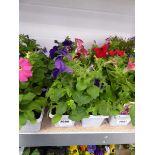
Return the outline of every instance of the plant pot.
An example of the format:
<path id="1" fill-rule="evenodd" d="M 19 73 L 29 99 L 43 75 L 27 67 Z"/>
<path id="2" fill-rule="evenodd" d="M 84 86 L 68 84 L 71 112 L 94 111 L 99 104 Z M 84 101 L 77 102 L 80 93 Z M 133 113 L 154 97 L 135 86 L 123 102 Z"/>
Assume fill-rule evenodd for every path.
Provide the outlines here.
<path id="1" fill-rule="evenodd" d="M 44 109 L 43 109 L 39 118 L 37 119 L 35 124 L 32 124 L 28 119 L 25 125 L 20 129 L 20 132 L 36 132 L 40 130 L 43 117 L 44 113 Z"/>
<path id="2" fill-rule="evenodd" d="M 23 155 L 24 147 L 19 147 L 19 155 Z"/>
<path id="3" fill-rule="evenodd" d="M 101 115 L 97 116 L 92 115 L 91 114 L 89 118 L 83 118 L 82 121 L 82 127 L 97 127 L 101 126 L 101 125 L 106 118 L 108 118 L 108 116 L 99 116 Z"/>
<path id="4" fill-rule="evenodd" d="M 109 119 L 109 124 L 112 126 L 127 126 L 131 121 L 130 115 L 118 115 L 114 116 L 111 116 Z"/>
<path id="5" fill-rule="evenodd" d="M 56 127 L 73 127 L 75 123 L 76 122 L 69 119 L 69 115 L 62 115 L 62 116 L 61 120 L 54 125 Z M 55 116 L 53 114 L 49 113 L 49 116 L 51 119 Z"/>

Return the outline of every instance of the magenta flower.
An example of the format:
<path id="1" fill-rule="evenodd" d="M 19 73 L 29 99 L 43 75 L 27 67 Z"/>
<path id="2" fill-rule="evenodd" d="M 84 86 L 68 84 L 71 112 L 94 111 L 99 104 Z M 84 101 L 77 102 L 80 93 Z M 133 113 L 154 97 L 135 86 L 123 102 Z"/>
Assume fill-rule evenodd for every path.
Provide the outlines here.
<path id="1" fill-rule="evenodd" d="M 19 60 L 19 80 L 20 82 L 24 82 L 28 81 L 28 78 L 31 77 L 32 77 L 32 70 L 31 72 L 32 67 L 31 64 L 30 64 L 28 59 L 24 58 L 21 57 Z"/>

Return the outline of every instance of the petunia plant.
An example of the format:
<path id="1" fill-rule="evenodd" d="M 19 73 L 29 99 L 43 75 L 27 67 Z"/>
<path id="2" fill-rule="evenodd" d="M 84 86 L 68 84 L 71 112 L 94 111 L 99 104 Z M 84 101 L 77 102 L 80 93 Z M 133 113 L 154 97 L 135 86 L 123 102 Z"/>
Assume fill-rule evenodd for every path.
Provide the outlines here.
<path id="1" fill-rule="evenodd" d="M 54 123 L 58 122 L 63 114 L 68 114 L 72 120 L 80 120 L 84 117 L 88 117 L 88 115 L 86 112 L 85 107 L 82 107 L 82 104 L 86 104 L 90 102 L 93 98 L 90 98 L 89 93 L 83 94 L 82 96 L 82 91 L 86 90 L 84 89 L 86 88 L 83 89 L 81 84 L 80 81 L 80 75 L 82 74 L 85 76 L 86 71 L 87 67 L 84 67 L 82 63 L 77 59 L 76 55 L 83 56 L 87 56 L 88 52 L 84 47 L 83 45 L 83 41 L 79 39 L 76 38 L 74 43 L 67 45 L 63 44 L 64 42 L 63 43 L 59 43 L 59 45 L 58 49 L 54 51 L 55 56 L 51 58 L 53 58 L 55 62 L 55 68 L 53 71 L 53 77 L 54 81 L 51 86 L 49 90 L 46 94 L 46 97 L 49 98 L 50 102 L 49 106 L 51 111 L 54 111 L 55 116 L 52 120 L 53 124 Z M 65 50 L 65 55 L 63 50 L 67 47 L 65 46 L 69 46 L 67 51 Z M 68 39 L 68 43 L 69 42 L 69 38 L 67 38 L 66 37 L 65 41 Z M 88 79 L 87 84 L 88 84 L 91 79 Z M 52 53 L 55 47 L 55 45 L 52 49 Z M 99 89 L 96 87 L 95 85 L 96 89 Z"/>
<path id="2" fill-rule="evenodd" d="M 27 120 L 30 120 L 33 124 L 39 116 L 42 110 L 47 104 L 50 112 L 54 113 L 54 118 L 52 119 L 52 123 L 56 123 L 61 119 L 62 115 L 67 114 L 72 121 L 79 121 L 91 115 L 107 115 L 130 114 L 134 123 L 134 106 L 129 106 L 131 102 L 134 102 L 135 92 L 135 83 L 134 42 L 134 38 L 130 38 L 126 40 L 118 37 L 111 37 L 107 39 L 104 44 L 99 48 L 95 41 L 91 49 L 87 50 L 84 46 L 84 42 L 76 37 L 74 42 L 67 36 L 63 42 L 55 41 L 55 45 L 48 52 L 46 48 L 42 49 L 40 47 L 35 40 L 26 35 L 20 35 L 19 50 L 20 55 L 19 60 L 19 81 L 20 85 L 19 92 L 19 107 L 20 127 L 25 124 Z"/>
<path id="3" fill-rule="evenodd" d="M 55 77 L 53 75 L 54 81 L 49 90 L 46 94 L 46 96 L 50 101 L 49 108 L 50 106 L 50 111 L 54 112 L 55 115 L 51 122 L 55 123 L 58 122 L 63 114 L 68 114 L 71 120 L 78 121 L 90 115 L 114 115 L 119 114 L 124 111 L 124 104 L 134 101 L 134 66 L 135 68 L 134 59 L 134 55 L 131 53 L 127 53 L 124 48 L 117 48 L 117 46 L 112 48 L 114 42 L 110 39 L 107 39 L 103 46 L 99 48 L 95 43 L 91 50 L 86 50 L 83 45 L 83 41 L 79 39 L 75 39 L 75 49 L 66 53 L 61 55 L 57 55 L 55 59 L 55 67 L 62 73 Z M 65 56 L 71 53 L 72 57 Z M 55 69 L 52 74 L 55 75 Z M 134 47 L 130 48 L 134 50 Z"/>
<path id="4" fill-rule="evenodd" d="M 23 54 L 20 54 L 19 63 L 19 113 L 20 127 L 21 127 L 26 124 L 27 119 L 28 120 L 32 123 L 35 123 L 36 121 L 40 116 L 41 112 L 45 106 L 47 102 L 46 97 L 45 99 L 45 94 L 49 86 L 51 85 L 52 81 L 51 77 L 51 73 L 54 67 L 53 61 L 48 57 L 44 54 L 42 49 L 39 49 L 39 46 L 36 44 L 32 46 L 36 48 L 31 48 L 32 45 L 28 44 L 25 44 L 30 41 L 25 40 L 27 41 L 23 43 L 21 42 L 19 43 L 26 46 L 25 52 L 21 52 L 23 51 L 21 49 L 25 50 L 24 49 L 25 48 L 20 48 L 19 52 Z M 31 51 L 27 51 L 26 49 L 28 49 Z"/>
<path id="5" fill-rule="evenodd" d="M 102 68 L 103 77 L 107 79 L 106 80 L 105 90 L 101 96 L 102 96 L 99 101 L 103 103 L 104 102 L 106 103 L 106 107 L 104 106 L 103 110 L 107 109 L 107 114 L 111 115 L 120 114 L 118 113 L 124 114 L 128 114 L 133 115 L 134 112 L 131 113 L 129 109 L 122 105 L 126 104 L 130 104 L 130 102 L 134 102 L 135 92 L 135 74 L 134 69 L 135 71 L 134 54 L 134 38 L 129 38 L 131 39 L 124 40 L 121 38 L 116 37 L 113 37 L 106 39 L 106 41 L 101 48 L 94 44 L 91 50 L 89 50 L 90 52 L 92 62 L 94 65 Z M 95 102 L 94 107 L 97 105 Z M 97 83 L 99 83 L 98 80 Z M 133 118 L 135 117 L 130 117 Z"/>

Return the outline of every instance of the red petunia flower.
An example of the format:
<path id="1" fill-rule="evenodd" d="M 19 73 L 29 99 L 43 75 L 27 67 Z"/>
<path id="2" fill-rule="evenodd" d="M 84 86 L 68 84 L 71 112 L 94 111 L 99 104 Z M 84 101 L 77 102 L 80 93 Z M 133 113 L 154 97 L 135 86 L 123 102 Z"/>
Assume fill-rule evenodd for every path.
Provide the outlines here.
<path id="1" fill-rule="evenodd" d="M 117 54 L 118 53 L 114 50 L 110 50 L 109 53 L 110 56 L 113 56 Z"/>
<path id="2" fill-rule="evenodd" d="M 119 57 L 120 55 L 121 57 L 125 55 L 125 51 L 120 50 L 116 50 L 116 51 Z"/>
<path id="3" fill-rule="evenodd" d="M 93 50 L 96 54 L 96 57 L 99 58 L 103 58 L 107 57 L 108 53 L 108 50 L 109 44 L 108 43 L 104 44 L 101 48 L 93 48 Z"/>

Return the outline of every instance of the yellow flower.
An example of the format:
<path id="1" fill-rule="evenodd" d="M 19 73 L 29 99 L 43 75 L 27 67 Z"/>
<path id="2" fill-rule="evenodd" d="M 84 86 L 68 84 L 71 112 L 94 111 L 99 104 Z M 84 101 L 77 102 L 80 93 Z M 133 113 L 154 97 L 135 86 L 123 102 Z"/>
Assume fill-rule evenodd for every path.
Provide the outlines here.
<path id="1" fill-rule="evenodd" d="M 69 147 L 70 155 L 79 155 L 79 154 L 78 150 L 77 145 L 73 145 Z"/>
<path id="2" fill-rule="evenodd" d="M 116 145 L 112 144 L 110 146 L 110 153 L 115 153 L 115 146 Z"/>
<path id="3" fill-rule="evenodd" d="M 76 150 L 77 149 L 77 145 L 73 145 L 69 147 L 70 150 L 73 151 L 71 150 Z"/>
<path id="4" fill-rule="evenodd" d="M 86 150 L 85 155 L 92 155 L 87 151 Z"/>

